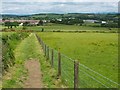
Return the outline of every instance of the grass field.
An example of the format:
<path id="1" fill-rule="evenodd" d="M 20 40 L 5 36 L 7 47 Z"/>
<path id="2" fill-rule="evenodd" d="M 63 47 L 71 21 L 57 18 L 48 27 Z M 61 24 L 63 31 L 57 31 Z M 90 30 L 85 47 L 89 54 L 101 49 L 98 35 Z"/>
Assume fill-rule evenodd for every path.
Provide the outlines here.
<path id="1" fill-rule="evenodd" d="M 46 44 L 53 48 L 57 50 L 60 48 L 61 53 L 62 53 L 75 60 L 79 60 L 79 62 L 87 66 L 93 70 L 101 74 L 114 81 L 118 82 L 118 35 L 113 33 L 59 33 L 45 32 L 43 33 L 38 33 L 38 34 L 43 40 Z"/>

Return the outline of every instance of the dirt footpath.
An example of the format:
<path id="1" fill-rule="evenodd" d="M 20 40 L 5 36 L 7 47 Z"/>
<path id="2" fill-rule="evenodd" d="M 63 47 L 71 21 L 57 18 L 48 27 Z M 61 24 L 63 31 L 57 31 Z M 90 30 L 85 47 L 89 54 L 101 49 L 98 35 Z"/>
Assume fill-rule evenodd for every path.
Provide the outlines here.
<path id="1" fill-rule="evenodd" d="M 25 67 L 28 71 L 28 76 L 26 82 L 25 80 L 24 88 L 43 88 L 42 85 L 42 80 L 41 79 L 42 75 L 40 67 L 40 64 L 38 60 L 27 60 L 25 63 Z"/>

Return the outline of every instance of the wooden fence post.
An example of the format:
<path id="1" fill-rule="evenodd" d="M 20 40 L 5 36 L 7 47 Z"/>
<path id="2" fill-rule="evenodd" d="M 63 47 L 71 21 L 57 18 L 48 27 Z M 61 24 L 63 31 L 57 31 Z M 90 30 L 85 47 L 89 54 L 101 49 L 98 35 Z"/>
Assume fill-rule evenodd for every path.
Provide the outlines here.
<path id="1" fill-rule="evenodd" d="M 54 62 L 54 50 L 52 48 L 51 59 L 51 65 L 53 68 Z"/>
<path id="2" fill-rule="evenodd" d="M 47 60 L 49 60 L 49 46 L 47 46 Z"/>
<path id="3" fill-rule="evenodd" d="M 41 41 L 41 44 L 43 50 L 43 41 Z"/>
<path id="4" fill-rule="evenodd" d="M 44 49 L 44 42 L 42 40 L 42 49 Z"/>
<path id="5" fill-rule="evenodd" d="M 59 48 L 58 55 L 58 76 L 61 76 L 61 57 L 60 50 Z"/>
<path id="6" fill-rule="evenodd" d="M 78 85 L 79 81 L 78 83 L 79 71 L 79 62 L 75 60 L 74 63 L 74 90 L 76 90 L 78 87 Z"/>
<path id="7" fill-rule="evenodd" d="M 45 44 L 43 42 L 43 49 L 42 47 L 44 53 Z"/>
<path id="8" fill-rule="evenodd" d="M 45 45 L 45 51 L 44 49 L 45 53 L 44 51 L 46 57 L 46 43 Z"/>
<path id="9" fill-rule="evenodd" d="M 41 45 L 41 38 L 39 36 L 39 41 Z"/>

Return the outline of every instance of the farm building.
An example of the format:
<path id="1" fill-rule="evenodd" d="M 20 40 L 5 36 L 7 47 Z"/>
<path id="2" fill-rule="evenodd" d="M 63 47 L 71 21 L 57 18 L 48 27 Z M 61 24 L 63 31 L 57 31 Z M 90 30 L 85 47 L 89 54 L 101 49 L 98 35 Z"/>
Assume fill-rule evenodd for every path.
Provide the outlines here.
<path id="1" fill-rule="evenodd" d="M 86 23 L 95 23 L 100 21 L 97 20 L 83 20 L 85 24 Z"/>
<path id="2" fill-rule="evenodd" d="M 40 20 L 2 20 L 0 21 L 1 23 L 10 22 L 17 22 L 21 24 L 19 24 L 20 26 L 24 24 L 22 23 L 28 22 L 30 26 L 31 24 L 31 26 L 34 25 L 38 25 L 38 24 Z M 50 22 L 50 20 L 42 20 L 44 24 L 45 23 Z"/>
<path id="3" fill-rule="evenodd" d="M 103 24 L 104 24 L 108 23 L 105 21 L 100 22 Z"/>

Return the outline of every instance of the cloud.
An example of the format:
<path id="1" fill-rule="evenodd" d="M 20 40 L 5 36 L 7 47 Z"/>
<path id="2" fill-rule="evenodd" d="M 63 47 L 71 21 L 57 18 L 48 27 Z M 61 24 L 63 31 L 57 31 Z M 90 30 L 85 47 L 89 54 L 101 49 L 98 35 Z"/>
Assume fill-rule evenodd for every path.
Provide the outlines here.
<path id="1" fill-rule="evenodd" d="M 96 13 L 111 12 L 118 12 L 117 2 L 111 2 L 113 3 L 109 2 L 3 2 L 2 8 L 3 12 L 1 13 L 8 14 L 29 14 L 44 13 Z"/>
<path id="2" fill-rule="evenodd" d="M 119 2 L 119 0 L 4 0 L 4 2 Z"/>

